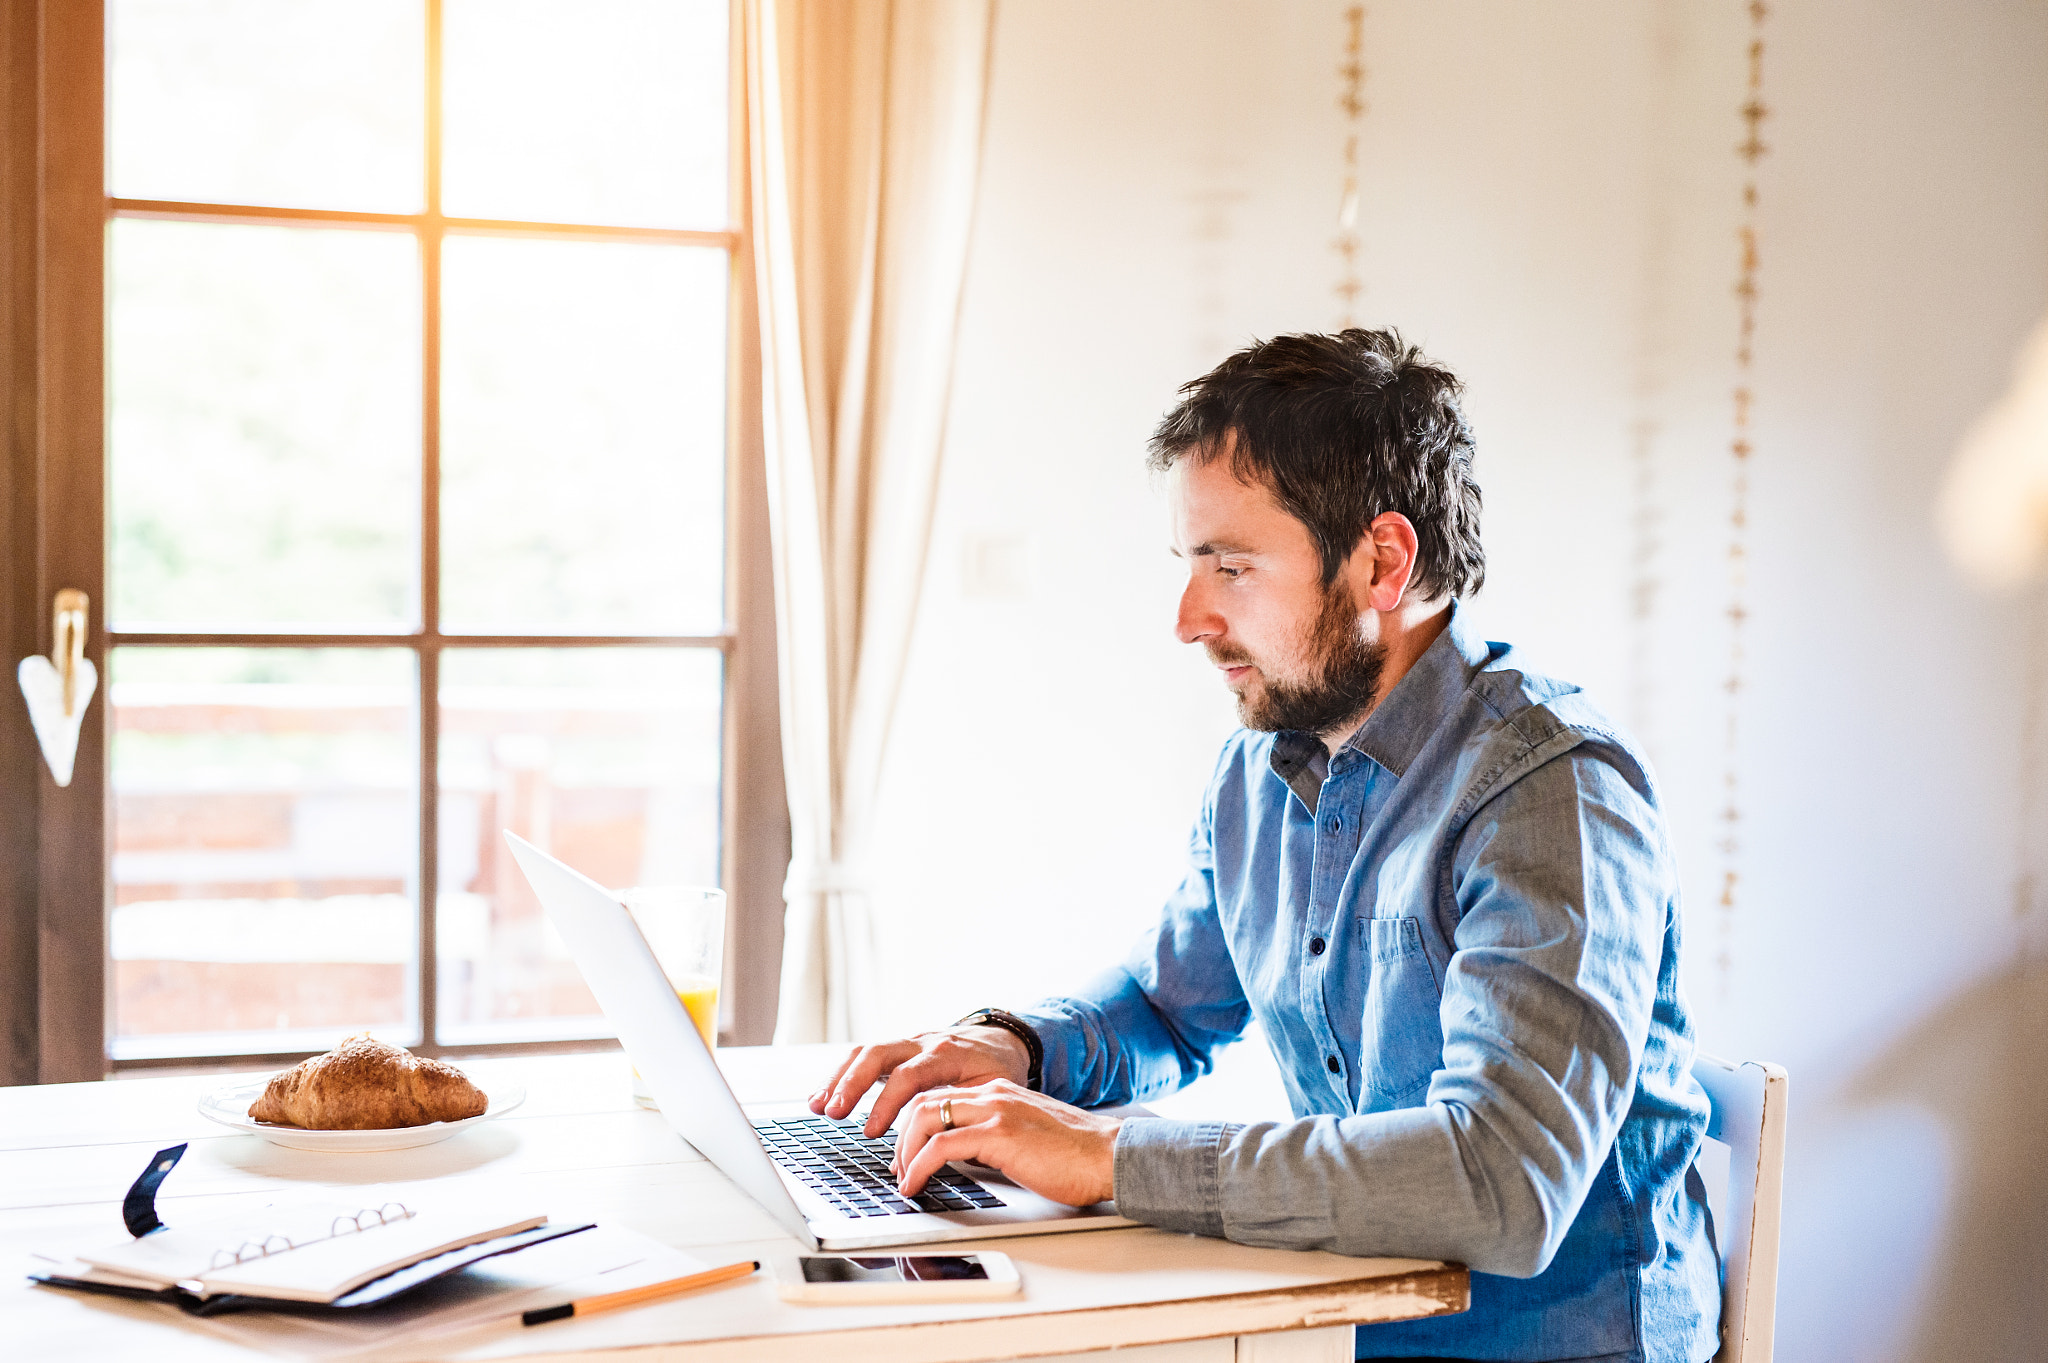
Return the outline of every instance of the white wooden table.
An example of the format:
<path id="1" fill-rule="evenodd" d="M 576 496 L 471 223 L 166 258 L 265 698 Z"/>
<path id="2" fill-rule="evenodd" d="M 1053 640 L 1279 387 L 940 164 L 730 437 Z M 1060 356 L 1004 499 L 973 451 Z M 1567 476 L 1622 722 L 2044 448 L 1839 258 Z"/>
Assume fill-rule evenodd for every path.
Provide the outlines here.
<path id="1" fill-rule="evenodd" d="M 263 1358 L 306 1350 L 226 1335 L 162 1306 L 33 1287 L 22 1277 L 28 1252 L 77 1249 L 121 1238 L 120 1198 L 156 1149 L 187 1140 L 192 1146 L 158 1199 L 164 1222 L 292 1195 L 379 1184 L 415 1198 L 501 1195 L 544 1206 L 552 1216 L 626 1226 L 715 1263 L 794 1252 L 795 1242 L 660 1120 L 630 1104 L 625 1060 L 618 1053 L 464 1062 L 482 1083 L 524 1082 L 531 1096 L 517 1112 L 417 1151 L 347 1155 L 295 1152 L 207 1123 L 194 1105 L 223 1075 L 0 1089 L 0 1355 L 8 1359 L 149 1360 Z M 1120 1349 L 1118 1359 L 1164 1363 L 1332 1363 L 1352 1357 L 1350 1324 L 1463 1310 L 1468 1296 L 1465 1271 L 1433 1262 L 1263 1250 L 1142 1227 L 991 1241 L 1019 1263 L 1026 1295 L 1012 1302 L 846 1307 L 798 1306 L 780 1302 L 766 1273 L 723 1288 L 639 1308 L 531 1329 L 508 1323 L 377 1349 L 371 1357 L 476 1359 L 534 1355 L 676 1360 L 980 1361 Z M 811 1088 L 836 1048 L 727 1049 L 720 1057 L 743 1102 L 788 1098 Z"/>

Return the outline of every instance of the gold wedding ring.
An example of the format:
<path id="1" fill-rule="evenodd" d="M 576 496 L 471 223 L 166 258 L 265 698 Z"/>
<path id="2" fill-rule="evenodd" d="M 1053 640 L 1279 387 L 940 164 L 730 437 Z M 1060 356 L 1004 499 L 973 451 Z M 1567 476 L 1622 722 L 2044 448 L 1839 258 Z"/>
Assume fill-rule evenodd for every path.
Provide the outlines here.
<path id="1" fill-rule="evenodd" d="M 952 1099 L 946 1099 L 941 1102 L 939 1111 L 941 1130 L 946 1131 L 953 1130 L 955 1125 L 952 1114 Z"/>

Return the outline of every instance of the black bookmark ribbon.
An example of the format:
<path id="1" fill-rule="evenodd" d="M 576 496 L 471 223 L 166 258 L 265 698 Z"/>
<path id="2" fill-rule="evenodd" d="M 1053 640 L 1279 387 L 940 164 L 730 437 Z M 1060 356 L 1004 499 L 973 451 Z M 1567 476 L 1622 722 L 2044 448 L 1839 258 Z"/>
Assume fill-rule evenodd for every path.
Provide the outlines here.
<path id="1" fill-rule="evenodd" d="M 187 1143 L 157 1151 L 149 1165 L 128 1191 L 123 1203 L 123 1218 L 129 1232 L 138 1238 L 164 1228 L 156 1212 L 155 1201 L 159 1187 L 187 1150 Z"/>

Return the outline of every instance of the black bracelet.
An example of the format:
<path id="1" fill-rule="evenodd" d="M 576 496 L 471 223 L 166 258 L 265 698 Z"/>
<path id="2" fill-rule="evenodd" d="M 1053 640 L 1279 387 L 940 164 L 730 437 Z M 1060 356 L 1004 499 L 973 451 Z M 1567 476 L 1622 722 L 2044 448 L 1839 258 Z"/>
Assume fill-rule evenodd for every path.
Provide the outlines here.
<path id="1" fill-rule="evenodd" d="M 1042 1091 L 1043 1045 L 1034 1028 L 1022 1018 L 1005 1010 L 994 1008 L 982 1008 L 962 1018 L 955 1025 L 982 1025 L 993 1026 L 1009 1032 L 1020 1040 L 1026 1048 L 1029 1056 L 1027 1086 L 1032 1091 Z"/>

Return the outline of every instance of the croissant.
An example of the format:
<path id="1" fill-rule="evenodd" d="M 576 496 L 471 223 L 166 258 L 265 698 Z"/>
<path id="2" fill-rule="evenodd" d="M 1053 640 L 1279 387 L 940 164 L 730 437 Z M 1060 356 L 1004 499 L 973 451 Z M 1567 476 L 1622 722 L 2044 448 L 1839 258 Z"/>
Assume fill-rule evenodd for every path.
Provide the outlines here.
<path id="1" fill-rule="evenodd" d="M 483 1092 L 456 1068 L 436 1059 L 416 1057 L 401 1047 L 359 1036 L 272 1077 L 261 1097 L 248 1109 L 251 1120 L 307 1129 L 356 1130 L 410 1127 L 482 1115 L 489 1104 Z"/>

